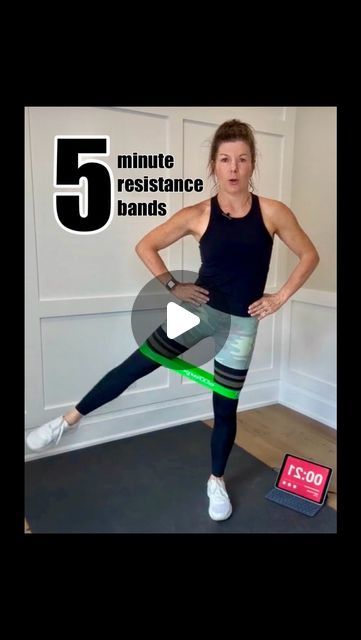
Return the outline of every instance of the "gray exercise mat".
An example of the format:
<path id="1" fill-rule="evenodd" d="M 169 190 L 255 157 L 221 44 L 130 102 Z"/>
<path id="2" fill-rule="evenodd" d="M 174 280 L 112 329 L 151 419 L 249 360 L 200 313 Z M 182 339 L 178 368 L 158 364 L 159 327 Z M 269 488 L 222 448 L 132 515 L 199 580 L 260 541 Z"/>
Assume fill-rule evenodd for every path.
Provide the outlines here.
<path id="1" fill-rule="evenodd" d="M 336 533 L 336 512 L 326 505 L 315 517 L 311 518 L 271 502 L 264 497 L 273 486 L 276 476 L 274 471 L 236 445 L 231 452 L 225 476 L 227 487 L 233 506 L 233 515 L 228 521 L 214 522 L 208 517 L 208 499 L 206 493 L 206 484 L 210 471 L 210 445 L 211 429 L 201 422 L 191 423 L 27 462 L 25 466 L 25 515 L 33 533 L 204 533 L 215 534 L 238 533 L 295 533 L 299 534 Z"/>

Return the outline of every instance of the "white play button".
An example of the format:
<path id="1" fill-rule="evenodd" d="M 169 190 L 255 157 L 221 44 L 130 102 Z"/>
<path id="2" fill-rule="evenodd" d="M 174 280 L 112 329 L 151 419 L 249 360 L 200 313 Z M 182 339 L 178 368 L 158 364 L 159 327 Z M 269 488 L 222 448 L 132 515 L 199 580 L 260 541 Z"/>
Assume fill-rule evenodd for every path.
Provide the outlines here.
<path id="1" fill-rule="evenodd" d="M 172 301 L 167 304 L 167 338 L 173 339 L 184 333 L 200 323 L 200 318 Z"/>

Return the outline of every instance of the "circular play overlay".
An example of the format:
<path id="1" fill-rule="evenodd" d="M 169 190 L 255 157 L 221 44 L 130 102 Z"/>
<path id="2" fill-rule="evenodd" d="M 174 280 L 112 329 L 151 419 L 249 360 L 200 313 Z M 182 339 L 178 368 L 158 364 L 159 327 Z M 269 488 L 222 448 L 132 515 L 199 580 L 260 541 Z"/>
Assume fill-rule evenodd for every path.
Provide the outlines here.
<path id="1" fill-rule="evenodd" d="M 190 365 L 196 367 L 203 365 L 214 359 L 217 354 L 223 347 L 229 335 L 231 324 L 231 315 L 215 308 L 208 303 L 197 304 L 180 300 L 161 283 L 158 279 L 154 277 L 148 281 L 138 294 L 133 305 L 131 317 L 131 322 L 134 339 L 140 348 L 155 331 L 157 335 L 157 340 L 161 341 L 162 347 L 166 350 L 172 347 L 172 341 L 176 341 L 175 348 L 181 347 L 186 349 L 180 357 Z M 177 282 L 184 283 L 195 283 L 198 278 L 198 273 L 186 270 L 172 270 L 172 275 Z M 216 299 L 221 302 L 222 309 L 228 309 L 226 297 L 212 285 L 212 292 L 200 282 L 196 284 L 209 292 L 211 300 L 216 294 Z"/>

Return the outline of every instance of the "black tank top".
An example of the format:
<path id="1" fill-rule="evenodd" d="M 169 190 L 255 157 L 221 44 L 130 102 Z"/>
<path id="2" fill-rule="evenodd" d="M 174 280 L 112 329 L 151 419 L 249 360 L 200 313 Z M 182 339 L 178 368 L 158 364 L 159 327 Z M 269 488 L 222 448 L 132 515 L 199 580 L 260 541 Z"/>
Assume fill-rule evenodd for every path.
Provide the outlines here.
<path id="1" fill-rule="evenodd" d="M 252 203 L 249 212 L 241 218 L 229 218 L 221 209 L 218 203 L 217 195 L 211 198 L 211 209 L 209 222 L 206 230 L 200 240 L 199 244 L 202 263 L 199 272 L 196 284 L 203 286 L 210 292 L 208 305 L 225 312 L 240 316 L 249 316 L 248 308 L 251 303 L 262 297 L 268 273 L 273 244 L 273 239 L 264 224 L 258 196 L 252 194 Z"/>

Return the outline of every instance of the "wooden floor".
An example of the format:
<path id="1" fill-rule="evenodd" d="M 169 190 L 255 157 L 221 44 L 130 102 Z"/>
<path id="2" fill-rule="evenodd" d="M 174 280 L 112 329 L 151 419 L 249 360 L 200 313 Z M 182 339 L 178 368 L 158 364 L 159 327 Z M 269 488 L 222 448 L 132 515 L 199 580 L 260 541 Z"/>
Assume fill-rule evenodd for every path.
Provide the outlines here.
<path id="1" fill-rule="evenodd" d="M 320 464 L 324 464 L 333 468 L 333 473 L 330 485 L 327 504 L 336 510 L 337 506 L 336 431 L 336 430 L 279 404 L 267 406 L 237 413 L 237 427 L 236 444 L 270 467 L 279 468 L 285 453 L 289 453 L 314 460 Z M 205 421 L 209 426 L 213 426 L 213 420 Z"/>
<path id="2" fill-rule="evenodd" d="M 268 406 L 237 413 L 237 427 L 236 444 L 271 468 L 279 468 L 285 453 L 289 453 L 314 460 L 333 468 L 333 473 L 328 498 L 328 506 L 337 509 L 337 503 L 336 434 L 335 430 L 301 414 L 278 404 Z M 30 529 L 25 518 L 25 533 L 31 533 Z M 207 420 L 206 425 L 213 427 L 213 420 Z"/>

